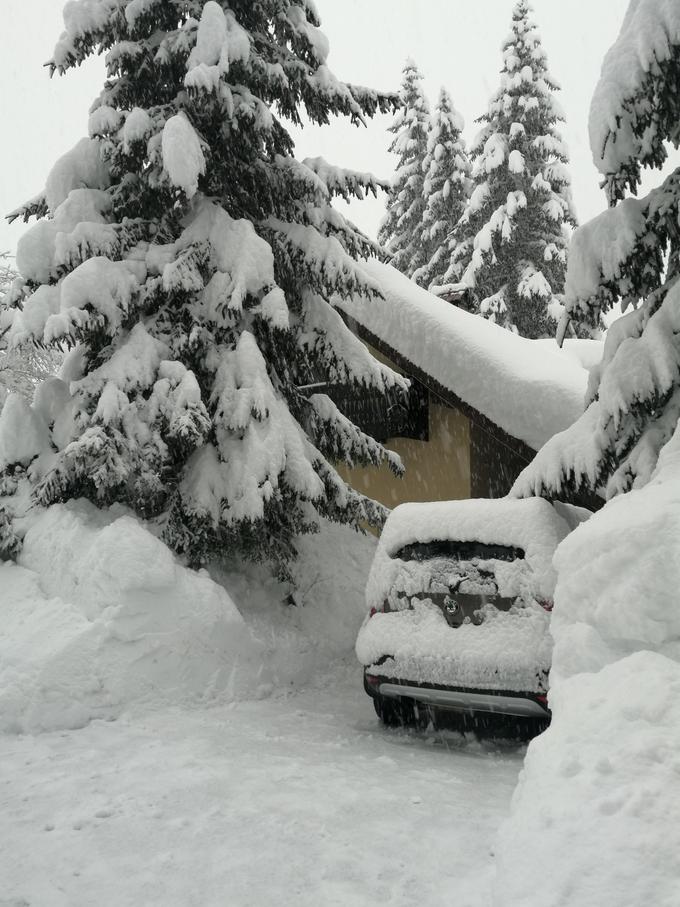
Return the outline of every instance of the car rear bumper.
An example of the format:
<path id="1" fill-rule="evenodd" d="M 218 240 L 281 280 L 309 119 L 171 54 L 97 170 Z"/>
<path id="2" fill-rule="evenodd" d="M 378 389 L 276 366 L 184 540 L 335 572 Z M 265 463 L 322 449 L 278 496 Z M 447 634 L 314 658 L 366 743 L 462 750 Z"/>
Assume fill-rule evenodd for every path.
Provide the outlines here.
<path id="1" fill-rule="evenodd" d="M 470 714 L 494 714 L 531 719 L 550 720 L 550 711 L 541 701 L 538 694 L 507 691 L 494 691 L 432 686 L 396 681 L 392 678 L 384 678 L 364 672 L 364 685 L 367 693 L 372 696 L 380 696 L 391 699 L 406 698 L 432 708 Z"/>

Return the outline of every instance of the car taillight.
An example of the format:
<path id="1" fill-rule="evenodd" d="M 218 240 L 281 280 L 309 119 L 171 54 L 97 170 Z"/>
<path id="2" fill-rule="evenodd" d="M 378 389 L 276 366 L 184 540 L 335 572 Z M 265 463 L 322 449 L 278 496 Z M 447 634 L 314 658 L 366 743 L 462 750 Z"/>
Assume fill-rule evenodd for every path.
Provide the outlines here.
<path id="1" fill-rule="evenodd" d="M 365 677 L 367 684 L 374 686 L 378 686 L 380 683 L 380 678 L 374 675 L 366 674 Z"/>
<path id="2" fill-rule="evenodd" d="M 538 602 L 541 606 L 546 612 L 552 612 L 554 606 L 554 602 L 549 599 L 538 599 Z"/>
<path id="3" fill-rule="evenodd" d="M 390 610 L 388 601 L 386 599 L 380 608 L 371 607 L 368 615 L 369 619 L 378 613 L 385 613 Z"/>
<path id="4" fill-rule="evenodd" d="M 548 706 L 548 698 L 547 694 L 536 694 L 535 699 L 542 705 L 547 708 Z"/>

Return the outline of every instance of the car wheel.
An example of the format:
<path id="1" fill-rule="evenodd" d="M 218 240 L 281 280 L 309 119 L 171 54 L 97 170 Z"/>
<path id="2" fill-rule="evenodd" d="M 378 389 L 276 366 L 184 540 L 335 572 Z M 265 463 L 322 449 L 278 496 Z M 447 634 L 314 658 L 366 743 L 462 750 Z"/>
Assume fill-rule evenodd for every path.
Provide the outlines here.
<path id="1" fill-rule="evenodd" d="M 377 716 L 386 727 L 414 727 L 424 729 L 429 725 L 430 717 L 426 708 L 408 700 L 383 697 L 375 694 L 372 698 Z"/>

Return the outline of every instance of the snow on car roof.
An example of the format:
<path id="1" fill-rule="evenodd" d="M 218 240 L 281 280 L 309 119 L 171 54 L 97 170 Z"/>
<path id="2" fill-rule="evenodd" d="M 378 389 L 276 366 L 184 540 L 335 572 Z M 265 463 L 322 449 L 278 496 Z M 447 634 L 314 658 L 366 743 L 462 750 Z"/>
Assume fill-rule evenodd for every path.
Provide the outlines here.
<path id="1" fill-rule="evenodd" d="M 570 426 L 583 413 L 588 372 L 576 350 L 562 351 L 547 341 L 539 342 L 523 338 L 480 317 L 468 313 L 424 290 L 392 267 L 373 259 L 362 263 L 362 268 L 381 288 L 384 299 L 334 299 L 334 304 L 373 335 L 456 396 L 509 434 L 537 450 L 552 436 Z M 600 360 L 602 344 L 594 340 L 588 351 L 588 360 Z"/>
<path id="2" fill-rule="evenodd" d="M 548 501 L 537 498 L 520 499 L 502 498 L 403 504 L 394 509 L 388 518 L 382 533 L 367 585 L 367 602 L 370 607 L 379 607 L 400 569 L 400 562 L 393 557 L 405 546 L 417 542 L 425 543 L 436 540 L 457 541 L 475 541 L 491 545 L 500 545 L 521 548 L 544 595 L 549 598 L 554 590 L 555 576 L 552 567 L 552 558 L 556 547 L 569 532 L 569 526 Z"/>
<path id="3" fill-rule="evenodd" d="M 386 523 L 379 543 L 391 557 L 401 548 L 414 542 L 428 542 L 436 540 L 457 541 L 475 541 L 483 543 L 518 547 L 528 552 L 548 544 L 554 548 L 565 535 L 564 521 L 547 501 L 537 498 L 521 499 L 501 498 L 402 504 L 393 510 Z"/>

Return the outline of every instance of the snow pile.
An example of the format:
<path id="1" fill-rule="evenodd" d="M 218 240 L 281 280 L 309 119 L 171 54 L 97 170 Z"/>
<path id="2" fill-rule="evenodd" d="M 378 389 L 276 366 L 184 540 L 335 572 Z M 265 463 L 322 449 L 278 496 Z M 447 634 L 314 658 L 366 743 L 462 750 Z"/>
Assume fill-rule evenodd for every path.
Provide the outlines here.
<path id="1" fill-rule="evenodd" d="M 299 558 L 291 564 L 293 588 L 274 579 L 262 568 L 246 567 L 241 564 L 209 567 L 211 574 L 228 592 L 254 634 L 264 647 L 261 682 L 275 693 L 314 682 L 328 675 L 329 665 L 339 660 L 347 662 L 356 670 L 354 649 L 357 633 L 365 616 L 365 584 L 377 544 L 374 535 L 363 535 L 346 526 L 321 520 L 319 533 L 300 537 L 296 542 Z"/>
<path id="2" fill-rule="evenodd" d="M 456 396 L 510 434 L 537 450 L 551 437 L 571 425 L 582 413 L 588 378 L 587 371 L 570 357 L 565 357 L 545 344 L 520 337 L 498 326 L 449 304 L 420 288 L 390 266 L 371 260 L 362 263 L 362 268 L 379 286 L 385 298 L 376 300 L 335 298 L 334 304 L 380 340 Z"/>
<path id="3" fill-rule="evenodd" d="M 680 800 L 671 794 L 677 789 L 680 739 L 680 607 L 677 594 L 680 578 L 677 540 L 680 535 L 680 438 L 677 433 L 661 454 L 655 475 L 647 486 L 615 498 L 563 542 L 555 556 L 558 578 L 551 629 L 555 640 L 550 695 L 553 720 L 550 729 L 530 745 L 523 777 L 514 799 L 512 815 L 501 836 L 495 903 L 500 907 L 634 907 L 645 903 L 668 907 L 680 903 L 677 855 L 680 844 Z M 534 872 L 536 841 L 541 841 L 541 873 Z"/>
<path id="4" fill-rule="evenodd" d="M 501 832 L 494 903 L 498 907 L 675 907 L 680 901 L 677 856 L 680 851 L 680 799 L 677 795 L 680 740 L 680 664 L 645 650 L 626 657 L 596 673 L 579 674 L 550 691 L 553 725 L 530 745 L 520 783 L 513 800 L 512 817 Z M 537 872 L 537 852 L 540 856 L 540 868 Z"/>
<path id="5" fill-rule="evenodd" d="M 642 648 L 652 650 L 680 661 L 680 607 L 677 602 L 677 590 L 680 586 L 680 560 L 673 541 L 680 536 L 680 482 L 655 482 L 641 490 L 617 497 L 559 547 L 555 560 L 559 578 L 552 628 L 557 644 L 552 678 L 560 680 L 582 671 L 592 671 Z"/>
<path id="6" fill-rule="evenodd" d="M 110 719 L 132 710 L 155 710 L 166 705 L 205 706 L 286 691 L 317 678 L 334 662 L 353 659 L 354 640 L 365 613 L 364 585 L 377 543 L 374 537 L 322 520 L 320 533 L 298 539 L 299 558 L 291 566 L 295 590 L 273 578 L 264 568 L 211 566 L 211 573 L 190 571 L 179 564 L 167 547 L 120 507 L 101 511 L 84 501 L 55 506 L 24 519 L 25 540 L 18 564 L 0 562 L 0 732 L 29 733 L 82 726 L 96 718 Z"/>
<path id="7" fill-rule="evenodd" d="M 180 566 L 166 547 L 132 518 L 80 503 L 52 507 L 31 522 L 18 564 L 0 563 L 0 728 L 5 731 L 28 732 L 81 726 L 94 718 L 113 718 L 132 706 L 207 702 L 258 694 L 262 647 L 253 636 L 227 593 L 203 572 L 195 573 Z"/>

